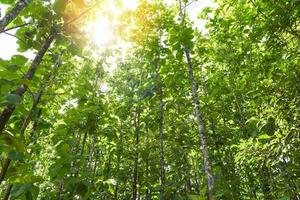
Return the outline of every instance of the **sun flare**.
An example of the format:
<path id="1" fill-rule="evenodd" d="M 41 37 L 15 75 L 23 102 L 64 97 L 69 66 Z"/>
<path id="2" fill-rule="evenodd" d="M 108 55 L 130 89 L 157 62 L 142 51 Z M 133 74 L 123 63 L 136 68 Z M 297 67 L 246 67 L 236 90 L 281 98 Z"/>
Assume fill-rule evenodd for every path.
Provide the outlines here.
<path id="1" fill-rule="evenodd" d="M 124 8 L 129 9 L 135 9 L 137 7 L 138 3 L 138 1 L 136 0 L 122 0 L 122 4 Z"/>
<path id="2" fill-rule="evenodd" d="M 109 15 L 100 15 L 96 16 L 96 18 L 85 26 L 85 30 L 86 30 L 92 43 L 97 46 L 101 48 L 106 48 L 112 46 L 115 41 L 115 33 L 113 25 L 114 24 L 114 20 L 118 18 L 123 11 L 128 9 L 131 10 L 136 9 L 138 5 L 138 0 L 123 0 L 119 1 L 109 1 L 105 4 L 103 5 L 103 9 L 109 11 L 105 13 Z"/>
<path id="3" fill-rule="evenodd" d="M 106 18 L 102 16 L 98 16 L 96 20 L 97 21 L 95 21 L 91 23 L 87 26 L 87 30 L 90 35 L 92 42 L 96 44 L 97 46 L 102 47 L 106 47 L 110 45 L 112 43 L 114 36 L 113 28 L 110 21 Z"/>

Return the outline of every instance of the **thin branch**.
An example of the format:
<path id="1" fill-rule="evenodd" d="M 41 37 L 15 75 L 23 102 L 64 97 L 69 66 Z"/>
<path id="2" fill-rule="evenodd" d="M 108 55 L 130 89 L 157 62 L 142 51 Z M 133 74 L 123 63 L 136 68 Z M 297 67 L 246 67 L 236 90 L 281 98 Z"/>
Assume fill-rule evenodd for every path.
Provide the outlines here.
<path id="1" fill-rule="evenodd" d="M 268 19 L 269 18 L 265 13 L 261 11 L 260 6 L 259 8 L 253 0 L 250 0 L 250 1 L 255 8 L 257 8 L 257 11 L 265 17 L 265 19 Z"/>
<path id="2" fill-rule="evenodd" d="M 27 44 L 24 40 L 17 36 L 13 34 L 6 32 L 3 33 L 16 38 L 22 42 L 27 45 Z"/>
<path id="3" fill-rule="evenodd" d="M 23 27 L 28 25 L 32 23 L 26 23 L 21 25 L 20 25 L 9 28 L 2 31 L 0 31 L 0 34 L 4 32 L 6 32 L 14 29 Z"/>
<path id="4" fill-rule="evenodd" d="M 84 11 L 79 15 L 76 17 L 72 19 L 68 22 L 65 22 L 67 23 L 63 26 L 65 27 L 76 21 L 82 17 L 87 13 L 91 11 L 93 9 L 94 9 L 96 4 L 92 6 L 91 7 Z"/>

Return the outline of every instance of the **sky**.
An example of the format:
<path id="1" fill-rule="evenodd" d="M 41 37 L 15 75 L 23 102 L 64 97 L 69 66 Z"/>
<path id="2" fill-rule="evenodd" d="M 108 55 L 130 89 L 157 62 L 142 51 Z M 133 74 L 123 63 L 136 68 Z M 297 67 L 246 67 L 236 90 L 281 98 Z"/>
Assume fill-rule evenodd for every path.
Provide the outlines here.
<path id="1" fill-rule="evenodd" d="M 18 53 L 17 50 L 18 46 L 16 42 L 17 42 L 17 39 L 4 33 L 0 33 L 0 58 L 5 59 L 10 59 L 12 55 L 18 54 L 22 54 L 27 57 L 33 60 L 34 54 L 33 52 L 22 53 Z M 200 11 L 206 7 L 214 7 L 216 4 L 211 0 L 198 0 L 189 6 L 187 9 L 191 19 L 194 23 L 196 28 L 198 28 L 200 31 L 205 32 L 205 22 L 204 20 L 200 20 L 196 17 Z M 128 9 L 133 9 L 136 7 L 137 3 L 138 0 L 122 0 L 124 7 Z M 1 14 L 0 16 L 3 17 L 5 13 L 5 11 L 7 7 L 6 5 L 0 4 L 0 10 Z M 166 4 L 171 4 L 177 1 L 173 0 L 165 0 Z M 15 30 L 13 30 L 8 33 L 12 34 L 15 34 Z"/>

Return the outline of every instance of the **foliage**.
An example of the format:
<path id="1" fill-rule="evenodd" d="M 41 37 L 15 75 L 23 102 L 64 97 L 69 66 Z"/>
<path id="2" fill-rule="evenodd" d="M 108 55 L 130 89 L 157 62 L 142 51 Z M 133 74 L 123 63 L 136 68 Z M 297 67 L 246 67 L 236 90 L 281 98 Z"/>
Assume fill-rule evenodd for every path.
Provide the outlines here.
<path id="1" fill-rule="evenodd" d="M 300 6 L 298 1 L 218 0 L 216 7 L 199 10 L 199 17 L 206 21 L 207 34 L 198 30 L 188 16 L 183 21 L 177 4 L 170 6 L 159 0 L 151 1 L 141 0 L 136 9 L 125 10 L 117 17 L 116 40 L 131 44 L 126 53 L 121 53 L 119 48 L 95 49 L 93 42 L 84 32 L 84 26 L 100 12 L 109 13 L 105 8 L 105 1 L 60 0 L 52 1 L 35 0 L 28 4 L 6 28 L 18 27 L 15 35 L 18 39 L 18 53 L 8 60 L 0 59 L 0 110 L 3 116 L 8 109 L 14 109 L 0 136 L 0 174 L 6 174 L 0 186 L 1 197 L 8 193 L 11 199 L 133 199 L 135 191 L 139 199 L 208 199 L 206 168 L 202 151 L 203 147 L 198 134 L 198 125 L 194 109 L 193 96 L 186 58 L 187 48 L 190 53 L 200 108 L 203 120 L 214 182 L 214 198 L 222 200 L 233 199 L 300 199 L 300 135 L 299 131 L 300 115 L 299 18 Z M 27 79 L 25 75 L 36 59 L 27 58 L 23 52 L 32 52 L 37 56 L 52 33 L 55 39 L 42 57 L 32 79 Z M 15 1 L 0 0 L 2 4 L 8 4 L 8 13 L 15 5 Z M 198 1 L 182 1 L 186 10 Z M 21 85 L 28 89 L 24 94 L 17 93 Z M 118 67 L 112 72 L 106 70 L 114 65 Z M 161 167 L 164 171 L 165 180 L 162 184 Z"/>

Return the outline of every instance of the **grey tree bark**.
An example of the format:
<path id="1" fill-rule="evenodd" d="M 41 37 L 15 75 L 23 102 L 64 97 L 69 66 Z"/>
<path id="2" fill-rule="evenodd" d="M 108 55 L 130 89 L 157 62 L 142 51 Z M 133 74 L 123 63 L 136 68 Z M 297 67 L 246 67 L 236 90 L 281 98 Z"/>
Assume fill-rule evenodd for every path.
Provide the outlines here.
<path id="1" fill-rule="evenodd" d="M 206 137 L 206 133 L 204 124 L 202 114 L 200 110 L 200 103 L 198 98 L 197 85 L 194 76 L 193 66 L 189 48 L 188 48 L 186 44 L 182 44 L 187 63 L 188 71 L 188 76 L 191 88 L 192 98 L 192 102 L 194 105 L 195 115 L 198 128 L 199 137 L 200 139 L 200 148 L 202 152 L 204 161 L 204 170 L 207 177 L 208 195 L 208 200 L 213 200 L 214 179 L 211 172 L 211 165 L 209 157 L 207 141 Z M 181 20 L 181 25 L 185 27 L 186 5 L 187 2 L 185 2 L 185 5 L 182 5 L 182 1 L 178 0 Z"/>
<path id="2" fill-rule="evenodd" d="M 208 199 L 211 200 L 213 199 L 213 195 L 214 181 L 211 171 L 211 165 L 209 157 L 207 141 L 205 133 L 205 128 L 202 116 L 200 110 L 200 103 L 198 99 L 197 86 L 194 76 L 193 68 L 189 50 L 187 49 L 189 48 L 185 48 L 185 52 L 188 68 L 188 73 L 189 79 L 191 86 L 192 95 L 192 99 L 194 106 L 195 114 L 198 127 L 199 136 L 200 140 L 200 148 L 202 151 L 204 162 L 204 170 L 206 174 L 207 178 L 208 192 Z"/>
<path id="3" fill-rule="evenodd" d="M 49 48 L 51 44 L 56 36 L 56 31 L 54 31 L 46 40 L 38 52 L 33 61 L 31 65 L 31 66 L 23 77 L 23 79 L 31 80 L 34 76 L 34 75 L 38 68 L 45 54 Z M 0 116 L 0 135 L 1 135 L 4 129 L 6 124 L 10 118 L 16 107 L 16 105 L 14 104 L 8 104 L 3 110 Z M 12 92 L 12 94 L 15 94 L 21 97 L 22 97 L 25 92 L 27 91 L 28 87 L 26 84 L 22 84 L 17 87 L 16 91 Z"/>
<path id="4" fill-rule="evenodd" d="M 135 151 L 134 158 L 134 169 L 133 174 L 132 191 L 132 200 L 137 200 L 137 195 L 138 187 L 137 189 L 138 179 L 138 160 L 139 152 L 138 154 L 139 148 L 139 143 L 140 125 L 140 112 L 139 108 L 136 108 L 134 119 L 135 135 L 135 140 L 134 153 Z"/>
<path id="5" fill-rule="evenodd" d="M 19 0 L 15 5 L 13 9 L 4 16 L 0 21 L 0 32 L 1 32 L 6 28 L 8 24 L 14 20 L 20 13 L 32 0 Z"/>

